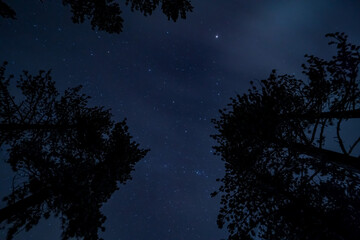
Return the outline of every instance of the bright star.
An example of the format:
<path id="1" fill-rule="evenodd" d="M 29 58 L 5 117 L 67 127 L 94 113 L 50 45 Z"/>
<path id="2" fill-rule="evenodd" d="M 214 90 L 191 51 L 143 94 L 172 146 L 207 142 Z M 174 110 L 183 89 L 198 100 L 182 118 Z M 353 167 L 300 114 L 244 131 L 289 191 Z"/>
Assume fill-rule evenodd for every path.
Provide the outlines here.
<path id="1" fill-rule="evenodd" d="M 216 33 L 215 38 L 218 39 L 219 37 L 218 33 L 217 35 Z"/>

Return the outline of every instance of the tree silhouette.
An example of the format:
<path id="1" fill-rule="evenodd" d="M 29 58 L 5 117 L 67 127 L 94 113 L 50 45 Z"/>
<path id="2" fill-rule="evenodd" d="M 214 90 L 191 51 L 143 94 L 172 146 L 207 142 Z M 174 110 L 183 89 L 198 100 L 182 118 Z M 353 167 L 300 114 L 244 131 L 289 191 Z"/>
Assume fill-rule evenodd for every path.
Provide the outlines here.
<path id="1" fill-rule="evenodd" d="M 33 76 L 26 72 L 17 83 L 17 87 L 22 93 L 16 98 L 9 93 L 9 86 L 13 76 L 5 77 L 5 63 L 0 69 L 0 146 L 7 150 L 8 156 L 6 162 L 10 164 L 15 174 L 11 194 L 3 199 L 8 205 L 0 210 L 0 221 L 8 227 L 7 239 L 11 239 L 21 229 L 30 230 L 42 217 L 47 218 L 52 215 L 60 218 L 62 223 L 62 239 L 76 238 L 89 239 L 98 239 L 98 229 L 104 231 L 103 224 L 106 218 L 99 210 L 102 206 L 118 188 L 119 183 L 123 184 L 131 178 L 130 174 L 134 169 L 134 165 L 145 156 L 148 150 L 140 149 L 138 144 L 131 140 L 125 120 L 115 124 L 111 119 L 111 113 L 101 107 L 87 107 L 89 97 L 80 93 L 81 87 L 67 89 L 61 97 L 49 72 L 40 71 L 38 75 Z"/>
<path id="2" fill-rule="evenodd" d="M 62 0 L 63 6 L 70 6 L 72 14 L 72 19 L 73 23 L 83 23 L 87 19 L 89 20 L 93 30 L 96 29 L 100 31 L 105 31 L 109 33 L 120 33 L 123 29 L 123 19 L 121 16 L 121 12 L 119 4 L 113 0 Z M 187 12 L 192 12 L 193 8 L 190 1 L 191 0 L 126 0 L 125 4 L 130 6 L 132 11 L 139 11 L 146 16 L 151 15 L 154 10 L 160 5 L 163 13 L 168 17 L 168 20 L 172 19 L 175 22 L 180 17 L 185 19 Z M 15 18 L 16 13 L 12 8 L 1 0 L 0 1 L 0 16 L 7 18 Z"/>
<path id="3" fill-rule="evenodd" d="M 226 224 L 229 234 L 229 239 L 357 239 L 360 235 L 360 158 L 354 156 L 354 150 L 360 141 L 358 137 L 347 149 L 340 133 L 342 124 L 348 120 L 360 118 L 360 98 L 359 81 L 357 77 L 360 60 L 359 47 L 348 43 L 345 33 L 327 34 L 332 40 L 329 44 L 337 46 L 337 54 L 330 61 L 313 56 L 305 55 L 307 63 L 303 65 L 303 72 L 308 78 L 307 83 L 290 75 L 278 75 L 274 70 L 268 79 L 262 80 L 259 88 L 251 81 L 252 88 L 247 93 L 231 99 L 228 109 L 220 110 L 220 120 L 213 120 L 218 134 L 211 136 L 219 143 L 214 148 L 217 155 L 220 155 L 225 163 L 226 175 L 221 179 L 222 185 L 212 196 L 221 193 L 221 208 L 218 217 L 218 225 L 221 229 Z M 335 130 L 340 152 L 325 148 L 326 133 L 331 127 Z"/>
<path id="4" fill-rule="evenodd" d="M 15 19 L 16 14 L 14 10 L 1 0 L 0 1 L 0 16 L 4 18 L 10 18 Z"/>

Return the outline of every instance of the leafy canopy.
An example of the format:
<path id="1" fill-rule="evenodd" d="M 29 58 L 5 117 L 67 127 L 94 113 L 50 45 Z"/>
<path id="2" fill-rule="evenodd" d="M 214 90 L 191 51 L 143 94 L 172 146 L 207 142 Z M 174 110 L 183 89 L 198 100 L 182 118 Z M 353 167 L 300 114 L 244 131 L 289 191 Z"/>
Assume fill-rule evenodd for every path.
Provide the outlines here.
<path id="1" fill-rule="evenodd" d="M 258 86 L 251 81 L 252 88 L 246 93 L 232 98 L 226 109 L 220 111 L 220 119 L 213 121 L 219 133 L 212 136 L 219 144 L 213 148 L 225 163 L 226 175 L 221 179 L 222 185 L 214 195 L 221 193 L 221 208 L 218 217 L 218 225 L 221 229 L 226 224 L 230 239 L 356 239 L 360 234 L 360 192 L 359 184 L 360 158 L 353 155 L 360 140 L 359 136 L 349 147 L 345 147 L 341 131 L 344 122 L 360 118 L 360 94 L 358 74 L 358 66 L 360 62 L 360 47 L 347 42 L 347 37 L 344 33 L 327 34 L 331 39 L 330 44 L 336 47 L 337 53 L 331 60 L 325 60 L 318 57 L 305 55 L 307 63 L 303 65 L 303 72 L 308 79 L 307 81 L 300 80 L 291 75 L 278 75 L 274 70 L 268 79 L 262 80 Z M 327 132 L 331 128 L 335 130 L 338 150 L 328 149 L 325 143 Z"/>
<path id="2" fill-rule="evenodd" d="M 8 233 L 9 240 L 21 229 L 30 230 L 42 217 L 47 218 L 51 215 L 61 218 L 62 224 L 62 239 L 76 238 L 91 239 L 99 239 L 98 230 L 105 230 L 103 224 L 106 218 L 99 210 L 102 206 L 118 188 L 119 183 L 124 184 L 131 179 L 131 173 L 134 169 L 135 164 L 145 156 L 148 150 L 140 149 L 138 144 L 131 139 L 125 120 L 117 123 L 111 120 L 111 112 L 101 107 L 88 107 L 88 101 L 89 97 L 79 92 L 82 87 L 68 88 L 63 95 L 59 94 L 49 72 L 40 71 L 35 77 L 26 71 L 17 82 L 17 88 L 20 92 L 16 99 L 10 92 L 9 87 L 14 76 L 5 77 L 5 63 L 0 69 L 0 144 L 8 153 L 8 158 L 4 160 L 10 164 L 15 174 L 11 193 L 3 199 L 7 202 L 6 208 L 0 209 L 0 222 L 6 222 L 5 226 L 9 228 Z"/>
<path id="3" fill-rule="evenodd" d="M 105 31 L 109 33 L 119 33 L 123 31 L 123 20 L 119 3 L 113 0 L 62 0 L 62 4 L 65 6 L 69 6 L 71 10 L 73 23 L 83 23 L 87 19 L 89 20 L 93 30 L 96 29 L 100 31 Z M 142 13 L 146 16 L 151 15 L 156 8 L 160 6 L 163 13 L 170 20 L 176 21 L 180 17 L 185 19 L 188 12 L 192 12 L 193 8 L 191 4 L 190 0 L 126 0 L 125 4 L 130 6 L 132 11 L 138 11 Z M 16 19 L 16 12 L 8 5 L 4 1 L 0 0 L 0 16 L 4 18 L 9 18 Z"/>

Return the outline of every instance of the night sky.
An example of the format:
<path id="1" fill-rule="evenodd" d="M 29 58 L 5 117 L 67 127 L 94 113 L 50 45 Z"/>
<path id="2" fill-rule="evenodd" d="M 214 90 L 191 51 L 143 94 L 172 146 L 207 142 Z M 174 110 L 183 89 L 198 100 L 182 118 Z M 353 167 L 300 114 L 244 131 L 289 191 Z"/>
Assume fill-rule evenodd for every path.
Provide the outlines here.
<path id="1" fill-rule="evenodd" d="M 72 23 L 70 10 L 61 5 L 61 1 L 14 0 L 6 2 L 17 11 L 17 20 L 0 19 L 0 61 L 8 61 L 7 74 L 14 73 L 17 78 L 23 69 L 35 74 L 41 69 L 45 70 L 52 69 L 52 76 L 60 90 L 83 84 L 83 93 L 92 96 L 90 103 L 112 109 L 114 120 L 119 121 L 126 117 L 130 132 L 143 148 L 152 149 L 145 158 L 136 165 L 132 180 L 121 187 L 102 208 L 107 217 L 105 233 L 100 234 L 104 239 L 139 240 L 208 240 L 226 238 L 227 232 L 217 228 L 216 217 L 220 207 L 219 197 L 211 198 L 210 193 L 218 189 L 217 179 L 224 175 L 223 161 L 212 153 L 212 147 L 215 143 L 209 136 L 215 132 L 211 119 L 219 116 L 218 110 L 226 106 L 230 97 L 246 92 L 251 82 L 267 78 L 272 69 L 277 69 L 281 73 L 293 73 L 302 79 L 300 66 L 304 61 L 303 54 L 308 53 L 325 58 L 334 54 L 334 50 L 327 45 L 326 33 L 338 31 L 348 33 L 350 42 L 360 45 L 360 1 L 331 0 L 273 1 L 225 0 L 193 1 L 194 11 L 188 14 L 186 20 L 168 21 L 159 9 L 151 16 L 145 17 L 139 12 L 132 12 L 122 3 L 124 26 L 123 32 L 119 34 L 92 31 L 89 22 L 80 25 Z M 20 233 L 15 239 L 60 239 L 60 221 L 53 218 L 49 220 L 43 220 L 29 232 Z M 2 197 L 9 193 L 12 174 L 8 166 L 1 162 L 0 169 L 0 191 Z M 1 231 L 0 239 L 4 239 L 5 231 Z M 0 207 L 6 206 L 2 201 Z"/>

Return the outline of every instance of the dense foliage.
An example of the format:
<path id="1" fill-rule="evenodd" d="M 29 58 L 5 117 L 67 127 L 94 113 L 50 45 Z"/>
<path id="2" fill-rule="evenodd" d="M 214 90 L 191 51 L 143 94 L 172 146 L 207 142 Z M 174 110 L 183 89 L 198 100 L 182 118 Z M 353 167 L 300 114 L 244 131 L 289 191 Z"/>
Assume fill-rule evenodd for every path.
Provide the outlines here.
<path id="1" fill-rule="evenodd" d="M 227 109 L 221 110 L 221 118 L 213 121 L 218 131 L 213 137 L 219 144 L 213 148 L 225 163 L 226 175 L 221 179 L 222 185 L 213 195 L 221 193 L 221 208 L 218 217 L 218 225 L 221 229 L 226 224 L 231 239 L 357 239 L 360 234 L 360 193 L 359 184 L 360 158 L 353 155 L 360 140 L 360 136 L 347 148 L 341 135 L 341 127 L 344 122 L 360 118 L 360 94 L 358 74 L 358 66 L 360 62 L 360 47 L 347 42 L 347 37 L 344 33 L 327 34 L 333 40 L 329 43 L 336 46 L 338 54 L 329 60 L 306 55 L 307 63 L 303 65 L 303 72 L 309 81 L 300 80 L 291 75 L 278 75 L 274 70 L 268 79 L 262 81 L 258 86 L 251 82 L 252 87 L 247 93 L 232 99 Z M 326 141 L 327 130 L 334 127 L 339 149 L 327 149 Z"/>
<path id="2" fill-rule="evenodd" d="M 87 19 L 89 20 L 93 30 L 96 29 L 100 31 L 105 31 L 109 33 L 120 33 L 123 29 L 123 20 L 119 3 L 113 0 L 62 0 L 62 5 L 70 7 L 72 14 L 72 21 L 75 23 L 83 23 Z M 150 15 L 160 6 L 163 13 L 170 20 L 176 21 L 180 17 L 185 19 L 188 12 L 192 12 L 193 7 L 189 0 L 126 0 L 125 4 L 130 6 L 132 11 L 138 11 L 142 13 L 146 16 Z M 0 0 L 0 15 L 4 18 L 10 18 L 15 19 L 16 14 L 14 10 L 8 5 L 4 1 Z"/>
<path id="3" fill-rule="evenodd" d="M 8 228 L 8 239 L 12 238 L 16 232 L 24 228 L 29 231 L 42 217 L 48 218 L 51 214 L 60 218 L 62 222 L 62 239 L 68 239 L 72 237 L 87 239 L 98 239 L 98 229 L 104 230 L 103 224 L 106 218 L 99 210 L 102 206 L 118 188 L 119 183 L 123 184 L 130 179 L 135 164 L 144 157 L 148 150 L 140 149 L 138 144 L 131 139 L 125 120 L 117 123 L 111 120 L 112 115 L 109 110 L 105 110 L 101 107 L 88 107 L 88 101 L 89 97 L 80 93 L 81 87 L 67 89 L 63 95 L 59 94 L 49 72 L 41 72 L 37 75 L 33 76 L 26 72 L 17 82 L 18 96 L 11 95 L 9 88 L 14 76 L 5 77 L 5 63 L 0 69 L 0 146 L 8 151 L 8 158 L 4 160 L 10 164 L 15 174 L 11 194 L 4 198 L 7 204 L 6 208 L 0 209 L 0 222 L 7 222 L 4 226 Z"/>

